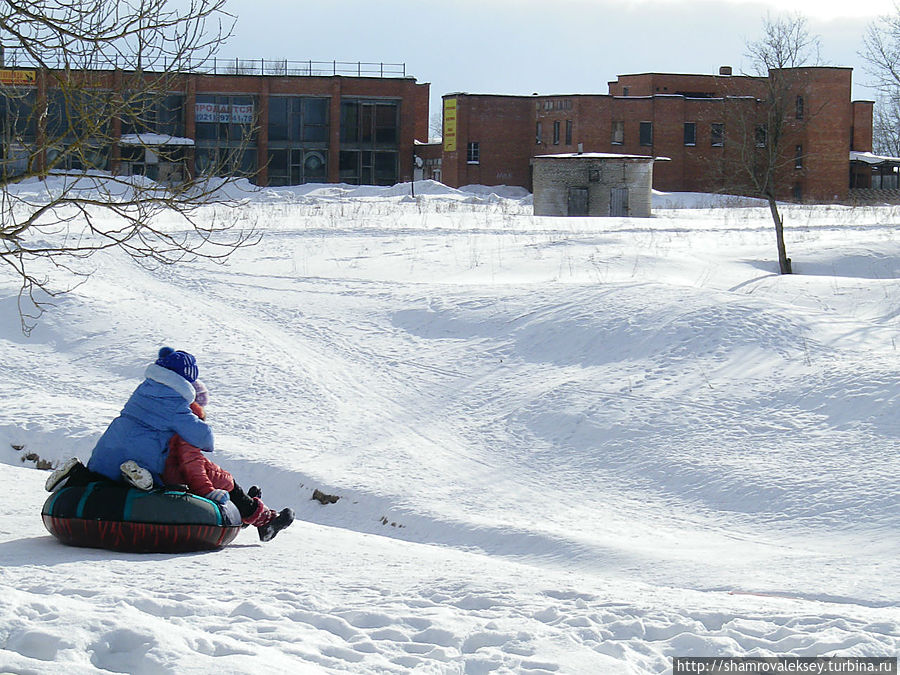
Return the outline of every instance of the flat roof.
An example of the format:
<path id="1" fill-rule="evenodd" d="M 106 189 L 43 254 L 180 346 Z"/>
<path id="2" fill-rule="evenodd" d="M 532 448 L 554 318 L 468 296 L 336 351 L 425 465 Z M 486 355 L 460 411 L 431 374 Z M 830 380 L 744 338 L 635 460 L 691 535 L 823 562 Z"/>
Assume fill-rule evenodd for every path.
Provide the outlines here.
<path id="1" fill-rule="evenodd" d="M 900 164 L 900 157 L 896 157 L 876 155 L 870 152 L 850 151 L 850 155 L 849 157 L 851 161 L 857 161 L 869 164 L 895 163 Z"/>
<path id="2" fill-rule="evenodd" d="M 645 155 L 639 155 L 608 153 L 594 152 L 586 152 L 584 153 L 566 153 L 538 155 L 533 158 L 538 159 L 567 159 L 571 158 L 594 159 L 619 159 L 642 160 L 656 161 L 657 160 L 668 160 L 669 158 L 647 156 Z"/>
<path id="3" fill-rule="evenodd" d="M 741 77 L 755 79 L 765 79 L 766 75 L 753 75 L 743 74 L 723 75 L 716 73 L 683 73 L 652 71 L 646 72 L 618 74 L 616 77 L 626 77 L 645 76 L 649 75 L 660 76 L 697 77 L 732 78 Z M 811 70 L 815 69 L 828 70 L 854 70 L 849 66 L 795 66 L 797 67 L 775 68 L 769 70 Z"/>

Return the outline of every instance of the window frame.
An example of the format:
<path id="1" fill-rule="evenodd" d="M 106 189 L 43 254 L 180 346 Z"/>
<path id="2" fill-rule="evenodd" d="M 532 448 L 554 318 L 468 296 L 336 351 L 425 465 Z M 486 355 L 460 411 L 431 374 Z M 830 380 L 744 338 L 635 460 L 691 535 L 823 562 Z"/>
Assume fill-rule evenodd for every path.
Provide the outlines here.
<path id="1" fill-rule="evenodd" d="M 611 130 L 610 141 L 611 145 L 624 145 L 625 133 L 625 125 L 624 120 L 614 120 L 611 124 Z"/>
<path id="2" fill-rule="evenodd" d="M 477 141 L 468 141 L 466 150 L 467 164 L 474 165 L 480 164 L 480 143 Z"/>
<path id="3" fill-rule="evenodd" d="M 687 147 L 693 147 L 697 145 L 696 138 L 697 138 L 696 129 L 696 122 L 684 122 L 684 145 Z"/>
<path id="4" fill-rule="evenodd" d="M 639 145 L 642 147 L 653 147 L 653 125 L 652 121 L 641 121 L 639 124 Z"/>
<path id="5" fill-rule="evenodd" d="M 755 126 L 754 135 L 755 147 L 760 148 L 764 148 L 768 147 L 768 127 L 767 123 L 760 123 Z"/>
<path id="6" fill-rule="evenodd" d="M 340 145 L 354 149 L 395 151 L 399 146 L 402 118 L 401 99 L 375 99 L 353 96 L 342 96 L 340 103 Z"/>

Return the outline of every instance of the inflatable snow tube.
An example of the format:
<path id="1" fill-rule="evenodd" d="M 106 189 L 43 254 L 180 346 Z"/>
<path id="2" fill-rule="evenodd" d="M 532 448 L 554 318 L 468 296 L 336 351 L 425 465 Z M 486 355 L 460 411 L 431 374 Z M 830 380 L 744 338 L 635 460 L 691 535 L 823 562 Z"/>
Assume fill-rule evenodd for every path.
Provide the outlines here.
<path id="1" fill-rule="evenodd" d="M 218 549 L 230 543 L 241 529 L 241 518 L 236 507 L 230 501 L 221 506 L 207 499 L 182 491 L 163 488 L 146 492 L 120 484 L 95 482 L 83 487 L 66 487 L 50 495 L 42 508 L 42 519 L 47 530 L 63 544 L 74 546 L 102 548 L 121 551 L 169 553 Z"/>

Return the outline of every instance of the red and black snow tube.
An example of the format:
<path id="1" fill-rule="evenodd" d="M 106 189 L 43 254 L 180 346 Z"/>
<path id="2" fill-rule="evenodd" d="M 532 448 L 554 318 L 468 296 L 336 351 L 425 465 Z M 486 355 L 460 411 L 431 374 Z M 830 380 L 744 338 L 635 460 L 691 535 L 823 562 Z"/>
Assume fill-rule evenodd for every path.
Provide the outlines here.
<path id="1" fill-rule="evenodd" d="M 241 529 L 241 516 L 231 501 L 221 506 L 209 500 L 190 493 L 171 489 L 156 489 L 148 492 L 115 483 L 94 482 L 82 487 L 66 487 L 50 495 L 42 509 L 43 522 L 48 531 L 65 545 L 101 548 L 122 551 L 168 553 L 218 549 L 230 543 Z"/>

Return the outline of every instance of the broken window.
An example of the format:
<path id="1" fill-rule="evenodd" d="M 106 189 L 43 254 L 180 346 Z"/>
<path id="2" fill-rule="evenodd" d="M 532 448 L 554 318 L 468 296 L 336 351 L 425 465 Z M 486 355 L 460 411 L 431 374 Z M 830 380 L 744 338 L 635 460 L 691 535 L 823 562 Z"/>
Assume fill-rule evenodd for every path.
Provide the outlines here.
<path id="1" fill-rule="evenodd" d="M 755 128 L 755 141 L 756 147 L 766 147 L 767 143 L 767 125 L 764 123 L 760 124 L 757 124 Z"/>
<path id="2" fill-rule="evenodd" d="M 616 145 L 622 145 L 624 142 L 624 121 L 612 121 L 611 144 Z"/>

